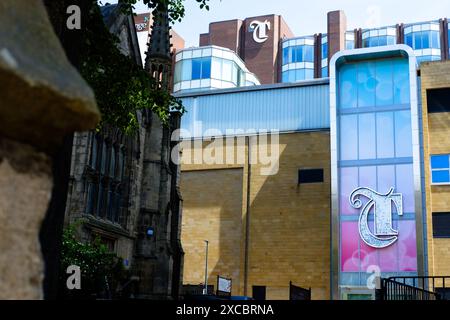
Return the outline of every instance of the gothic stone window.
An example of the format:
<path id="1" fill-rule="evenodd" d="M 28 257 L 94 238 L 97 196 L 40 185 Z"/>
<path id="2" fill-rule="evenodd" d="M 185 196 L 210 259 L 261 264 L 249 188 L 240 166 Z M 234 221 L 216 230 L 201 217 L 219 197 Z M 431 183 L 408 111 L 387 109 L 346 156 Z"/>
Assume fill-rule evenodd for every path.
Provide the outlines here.
<path id="1" fill-rule="evenodd" d="M 120 219 L 121 208 L 125 201 L 125 181 L 124 176 L 126 160 L 126 148 L 121 144 L 99 134 L 95 134 L 92 139 L 91 148 L 91 156 L 88 164 L 87 177 L 87 200 L 86 213 L 94 216 L 100 219 L 107 220 L 114 223 L 123 223 Z"/>

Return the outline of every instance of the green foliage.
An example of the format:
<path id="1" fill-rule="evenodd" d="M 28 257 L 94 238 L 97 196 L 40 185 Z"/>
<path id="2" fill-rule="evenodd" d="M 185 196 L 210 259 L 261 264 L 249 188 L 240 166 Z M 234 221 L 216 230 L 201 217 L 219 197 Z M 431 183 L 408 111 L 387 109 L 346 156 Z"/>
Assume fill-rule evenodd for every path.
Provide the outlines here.
<path id="1" fill-rule="evenodd" d="M 135 133 L 138 127 L 136 116 L 138 110 L 150 109 L 160 117 L 163 123 L 167 124 L 170 112 L 175 110 L 183 113 L 184 109 L 180 101 L 163 90 L 157 90 L 155 82 L 149 74 L 128 57 L 122 54 L 117 47 L 118 39 L 108 31 L 103 21 L 98 5 L 94 2 L 85 30 L 85 45 L 82 54 L 81 74 L 94 90 L 97 102 L 102 115 L 102 121 L 99 126 L 106 123 L 119 128 L 125 133 L 131 135 Z"/>
<path id="2" fill-rule="evenodd" d="M 177 22 L 175 21 L 181 22 L 185 15 L 185 9 L 184 4 L 185 0 L 143 0 L 143 3 L 147 5 L 150 9 L 154 9 L 160 6 L 168 7 L 169 13 L 169 17 L 172 22 Z M 132 12 L 134 5 L 140 0 L 119 0 L 119 3 L 126 5 L 124 9 L 129 11 L 127 12 Z M 195 0 L 199 5 L 200 9 L 210 10 L 209 4 L 209 0 Z"/>
<path id="3" fill-rule="evenodd" d="M 97 298 L 103 295 L 112 298 L 111 296 L 105 295 L 105 291 L 109 291 L 113 295 L 118 285 L 127 279 L 127 273 L 123 265 L 123 261 L 115 254 L 109 251 L 107 247 L 101 243 L 99 238 L 96 238 L 93 243 L 84 243 L 78 240 L 76 236 L 76 231 L 78 224 L 74 224 L 65 229 L 63 233 L 61 258 L 60 283 L 60 292 L 67 298 Z M 66 282 L 69 275 L 66 272 L 67 268 L 72 265 L 79 266 L 81 271 L 81 290 L 68 290 L 66 286 Z"/>

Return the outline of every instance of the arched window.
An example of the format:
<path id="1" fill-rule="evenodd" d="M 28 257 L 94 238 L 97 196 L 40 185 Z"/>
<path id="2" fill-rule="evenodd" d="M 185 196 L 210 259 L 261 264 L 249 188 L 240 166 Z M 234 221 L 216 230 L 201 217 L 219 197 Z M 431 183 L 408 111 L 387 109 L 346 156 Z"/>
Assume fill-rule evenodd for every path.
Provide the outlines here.
<path id="1" fill-rule="evenodd" d="M 91 155 L 90 161 L 89 163 L 91 167 L 91 168 L 95 168 L 97 164 L 98 145 L 98 137 L 95 135 L 94 135 L 92 140 Z"/>
<path id="2" fill-rule="evenodd" d="M 113 178 L 115 177 L 116 167 L 116 158 L 117 154 L 116 152 L 117 148 L 114 146 L 113 145 L 110 149 L 110 161 L 109 172 L 109 176 Z"/>

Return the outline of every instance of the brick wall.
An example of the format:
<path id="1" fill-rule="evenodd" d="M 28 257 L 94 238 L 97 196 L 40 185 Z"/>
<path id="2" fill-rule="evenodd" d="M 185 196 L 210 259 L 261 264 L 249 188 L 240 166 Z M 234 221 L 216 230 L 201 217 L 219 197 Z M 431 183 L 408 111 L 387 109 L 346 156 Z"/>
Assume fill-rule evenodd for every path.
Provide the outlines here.
<path id="1" fill-rule="evenodd" d="M 260 169 L 265 166 L 258 164 L 251 165 L 250 185 L 248 272 L 247 295 L 252 296 L 252 286 L 267 286 L 267 299 L 289 299 L 289 281 L 306 288 L 312 287 L 312 299 L 329 299 L 330 265 L 330 166 L 329 132 L 302 133 L 282 134 L 279 141 L 280 158 L 278 174 L 271 176 L 261 175 Z M 247 162 L 233 166 L 225 165 L 182 165 L 181 187 L 184 200 L 182 242 L 185 254 L 184 284 L 197 284 L 204 281 L 204 238 L 210 237 L 210 283 L 215 282 L 215 277 L 219 272 L 226 276 L 233 275 L 233 295 L 244 295 L 246 215 L 247 183 L 248 179 Z M 305 185 L 298 185 L 298 171 L 302 168 L 324 168 L 324 183 Z M 183 147 L 183 156 L 189 156 L 191 147 L 188 140 Z M 252 155 L 256 155 L 256 148 L 252 146 Z M 247 148 L 243 148 L 240 152 L 246 152 Z"/>
<path id="2" fill-rule="evenodd" d="M 425 170 L 427 206 L 427 222 L 428 226 L 427 231 L 428 236 L 429 270 L 429 275 L 450 275 L 450 239 L 433 239 L 432 216 L 432 212 L 450 212 L 450 185 L 438 186 L 431 186 L 430 161 L 430 155 L 439 154 L 450 154 L 450 113 L 436 113 L 428 114 L 427 109 L 427 97 L 426 93 L 427 89 L 438 88 L 450 88 L 450 61 L 439 61 L 441 62 L 422 63 L 421 68 L 422 91 L 421 93 L 423 105 L 422 116 L 423 114 L 424 142 Z"/>

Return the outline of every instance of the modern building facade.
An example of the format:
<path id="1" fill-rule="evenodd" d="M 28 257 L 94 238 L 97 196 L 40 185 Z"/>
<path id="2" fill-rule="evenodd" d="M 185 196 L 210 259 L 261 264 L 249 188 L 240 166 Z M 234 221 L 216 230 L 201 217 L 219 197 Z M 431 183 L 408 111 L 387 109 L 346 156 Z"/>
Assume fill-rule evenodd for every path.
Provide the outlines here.
<path id="1" fill-rule="evenodd" d="M 280 79 L 287 83 L 220 90 L 178 92 L 188 112 L 182 120 L 182 164 L 181 187 L 184 199 L 182 237 L 185 259 L 183 284 L 203 283 L 205 254 L 204 239 L 209 241 L 209 284 L 219 275 L 233 279 L 233 294 L 251 296 L 261 299 L 289 299 L 289 282 L 305 288 L 312 287 L 312 299 L 374 299 L 375 277 L 450 275 L 450 209 L 450 89 L 448 51 L 448 27 L 446 19 L 432 22 L 347 32 L 345 14 L 339 11 L 330 13 L 327 34 L 280 40 Z M 247 68 L 258 76 L 258 70 Z M 260 68 L 269 67 L 261 62 Z"/>
<path id="2" fill-rule="evenodd" d="M 395 25 L 368 29 L 357 28 L 353 30 L 347 29 L 347 20 L 344 11 L 334 11 L 327 14 L 327 30 L 313 35 L 303 36 L 294 36 L 288 25 L 281 16 L 272 15 L 253 17 L 242 20 L 234 20 L 210 23 L 208 33 L 200 35 L 199 42 L 200 48 L 212 45 L 230 49 L 240 57 L 250 72 L 254 73 L 262 84 L 287 83 L 329 76 L 329 62 L 332 56 L 339 51 L 357 48 L 368 48 L 380 46 L 399 44 L 406 44 L 413 49 L 418 62 L 445 60 L 449 58 L 449 31 L 447 18 L 437 19 L 433 21 L 408 23 L 399 23 Z"/>

